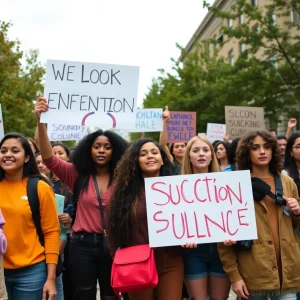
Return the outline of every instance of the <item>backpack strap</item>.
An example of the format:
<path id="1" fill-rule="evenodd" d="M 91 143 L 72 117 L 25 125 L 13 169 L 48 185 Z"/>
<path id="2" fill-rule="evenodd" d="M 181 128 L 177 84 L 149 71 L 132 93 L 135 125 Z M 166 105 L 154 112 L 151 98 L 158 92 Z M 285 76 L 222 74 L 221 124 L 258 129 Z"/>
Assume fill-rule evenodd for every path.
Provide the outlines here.
<path id="1" fill-rule="evenodd" d="M 73 189 L 73 212 L 71 218 L 72 216 L 72 223 L 74 224 L 76 216 L 77 204 L 78 203 L 81 191 L 86 184 L 89 178 L 89 176 L 81 174 L 78 174 L 78 175 L 75 181 Z"/>
<path id="2" fill-rule="evenodd" d="M 277 173 L 274 175 L 275 183 L 275 191 L 276 199 L 276 203 L 279 203 L 283 205 L 286 205 L 286 201 L 283 198 L 283 187 L 282 182 L 280 177 Z"/>
<path id="3" fill-rule="evenodd" d="M 32 216 L 41 245 L 44 247 L 45 242 L 44 241 L 44 237 L 43 232 L 41 227 L 40 212 L 40 205 L 38 195 L 38 181 L 41 179 L 38 177 L 30 177 L 28 178 L 27 187 L 27 195 L 28 201 L 32 214 Z"/>

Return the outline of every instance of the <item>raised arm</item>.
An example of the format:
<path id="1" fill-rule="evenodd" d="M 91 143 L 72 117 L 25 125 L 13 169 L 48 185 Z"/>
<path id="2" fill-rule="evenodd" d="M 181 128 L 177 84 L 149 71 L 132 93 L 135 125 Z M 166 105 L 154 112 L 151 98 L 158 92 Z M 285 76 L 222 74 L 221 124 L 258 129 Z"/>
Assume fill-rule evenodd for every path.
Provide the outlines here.
<path id="1" fill-rule="evenodd" d="M 159 143 L 163 148 L 167 155 L 170 161 L 173 162 L 173 157 L 171 154 L 167 145 L 167 144 L 168 124 L 170 116 L 169 109 L 168 111 L 168 106 L 166 106 L 162 116 L 163 118 L 163 129 L 161 133 L 160 134 Z"/>
<path id="2" fill-rule="evenodd" d="M 40 123 L 40 120 L 41 112 L 47 112 L 48 110 L 48 105 L 45 97 L 39 97 L 36 104 L 35 105 L 35 111 L 37 119 L 37 133 L 40 149 L 41 155 L 44 161 L 45 160 L 51 158 L 51 157 L 53 153 L 51 144 L 48 137 L 46 126 L 44 123 Z"/>
<path id="3" fill-rule="evenodd" d="M 38 128 L 36 127 L 35 133 L 34 136 L 34 140 L 36 143 L 38 148 L 40 149 L 39 142 L 38 132 Z"/>
<path id="4" fill-rule="evenodd" d="M 288 123 L 288 126 L 286 134 L 286 138 L 288 139 L 293 133 L 293 131 L 297 124 L 297 120 L 295 118 L 291 118 Z"/>
<path id="5" fill-rule="evenodd" d="M 44 162 L 50 171 L 52 172 L 64 183 L 72 190 L 73 190 L 75 180 L 77 176 L 77 172 L 73 164 L 62 160 L 54 156 L 51 144 L 49 140 L 45 124 L 40 122 L 40 116 L 41 112 L 46 112 L 48 109 L 48 105 L 46 100 L 44 97 L 40 97 L 37 101 L 35 107 L 35 111 L 37 119 L 37 127 L 40 147 L 40 151 Z"/>

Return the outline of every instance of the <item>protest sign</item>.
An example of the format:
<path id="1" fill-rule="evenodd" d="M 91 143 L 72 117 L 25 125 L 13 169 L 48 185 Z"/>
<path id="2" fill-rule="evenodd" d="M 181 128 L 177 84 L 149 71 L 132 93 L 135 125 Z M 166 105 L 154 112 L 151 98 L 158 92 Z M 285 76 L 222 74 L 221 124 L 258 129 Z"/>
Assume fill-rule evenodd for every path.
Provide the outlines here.
<path id="1" fill-rule="evenodd" d="M 4 130 L 3 119 L 2 112 L 1 103 L 0 106 L 0 141 L 4 136 Z"/>
<path id="2" fill-rule="evenodd" d="M 130 128 L 124 128 L 125 130 L 128 129 L 127 131 L 130 132 L 161 132 L 163 128 L 162 111 L 162 109 L 158 108 L 154 108 L 152 109 L 137 109 L 136 112 L 136 118 L 135 127 L 134 129 Z"/>
<path id="3" fill-rule="evenodd" d="M 231 172 L 230 177 L 226 172 L 160 177 L 145 178 L 146 201 L 149 237 L 150 247 L 156 247 L 182 245 L 186 243 L 206 243 L 221 242 L 227 239 L 236 240 L 244 240 L 257 239 L 257 233 L 254 206 L 251 183 L 250 172 L 248 171 L 241 171 Z"/>
<path id="4" fill-rule="evenodd" d="M 170 119 L 168 125 L 168 138 L 167 142 L 169 143 L 182 142 L 186 143 L 192 138 L 197 135 L 196 134 L 196 112 L 170 111 Z"/>
<path id="5" fill-rule="evenodd" d="M 248 132 L 265 129 L 264 120 L 264 109 L 261 107 L 247 107 L 229 106 L 225 106 L 225 115 L 227 132 L 232 140 L 233 139 L 244 136 Z"/>
<path id="6" fill-rule="evenodd" d="M 48 124 L 47 129 L 48 136 L 50 141 L 69 141 L 74 140 L 78 141 L 82 139 L 83 137 L 87 135 L 87 126 L 74 125 L 54 124 Z"/>
<path id="7" fill-rule="evenodd" d="M 55 194 L 56 203 L 57 209 L 58 214 L 62 214 L 64 211 L 64 202 L 65 196 L 59 194 Z"/>
<path id="8" fill-rule="evenodd" d="M 87 126 L 94 125 L 107 128 L 122 128 L 126 127 L 135 128 L 135 113 L 137 101 L 137 95 L 139 71 L 139 67 L 91 63 L 48 60 L 46 72 L 46 80 L 44 94 L 48 102 L 49 107 L 49 111 L 41 114 L 41 122 L 71 125 L 78 125 Z"/>
<path id="9" fill-rule="evenodd" d="M 223 124 L 207 123 L 207 131 L 206 135 L 208 139 L 211 142 L 215 142 L 213 141 L 219 140 L 223 141 L 224 137 L 226 133 L 226 126 L 227 125 Z"/>

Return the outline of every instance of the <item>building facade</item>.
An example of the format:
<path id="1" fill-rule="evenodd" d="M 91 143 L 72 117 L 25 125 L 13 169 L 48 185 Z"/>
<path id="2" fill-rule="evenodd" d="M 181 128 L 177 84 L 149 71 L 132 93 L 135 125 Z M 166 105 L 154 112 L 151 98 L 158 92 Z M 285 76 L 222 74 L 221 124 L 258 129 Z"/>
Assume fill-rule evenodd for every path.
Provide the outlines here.
<path id="1" fill-rule="evenodd" d="M 230 38 L 223 34 L 222 27 L 234 27 L 245 23 L 245 17 L 242 13 L 237 19 L 224 19 L 216 17 L 210 10 L 206 15 L 189 41 L 185 48 L 185 52 L 188 53 L 198 51 L 198 46 L 201 41 L 212 39 L 221 43 L 211 43 L 208 50 L 211 55 L 216 51 L 215 47 L 218 47 L 217 52 L 218 57 L 223 58 L 233 65 L 239 56 L 248 47 L 242 41 L 235 38 Z M 270 0 L 249 0 L 251 5 L 256 6 L 263 10 L 264 14 L 270 14 L 275 24 L 287 30 L 291 30 L 291 35 L 297 35 L 296 28 L 288 29 L 286 21 L 291 21 L 296 23 L 300 22 L 300 16 L 298 12 L 291 11 L 290 15 L 285 17 L 276 15 L 276 11 L 267 11 L 266 6 Z M 287 126 L 288 119 L 287 115 L 284 114 L 280 116 L 280 122 L 275 124 L 266 119 L 266 128 L 274 128 L 277 132 L 278 135 L 285 134 Z M 230 12 L 232 6 L 237 1 L 233 0 L 216 0 L 213 5 L 215 7 L 221 10 Z M 256 57 L 262 60 L 266 60 L 268 59 L 274 61 L 274 67 L 277 68 L 278 66 L 276 55 L 269 57 L 264 57 L 264 48 L 256 53 Z M 295 111 L 295 117 L 298 121 L 298 130 L 300 130 L 300 108 L 296 104 L 293 108 Z M 254 30 L 260 30 L 258 23 L 250 23 L 249 25 Z M 180 61 L 184 63 L 185 57 L 184 52 L 180 57 Z"/>

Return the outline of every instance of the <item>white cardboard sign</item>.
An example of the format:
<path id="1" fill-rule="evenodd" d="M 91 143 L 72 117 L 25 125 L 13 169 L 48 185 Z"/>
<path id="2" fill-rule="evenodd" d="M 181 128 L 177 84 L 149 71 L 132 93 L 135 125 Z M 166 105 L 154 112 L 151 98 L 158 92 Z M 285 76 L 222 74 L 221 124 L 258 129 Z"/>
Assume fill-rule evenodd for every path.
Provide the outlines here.
<path id="1" fill-rule="evenodd" d="M 135 128 L 135 113 L 137 101 L 137 97 L 139 73 L 139 68 L 134 66 L 126 66 L 105 64 L 51 60 L 47 60 L 46 79 L 44 94 L 48 102 L 49 107 L 49 111 L 41 115 L 41 122 L 54 124 L 52 123 L 71 125 L 94 126 L 109 128 Z"/>
<path id="2" fill-rule="evenodd" d="M 74 125 L 56 124 L 48 124 L 47 129 L 48 136 L 50 141 L 69 141 L 74 140 L 78 141 L 84 138 L 87 134 L 87 126 Z"/>
<path id="3" fill-rule="evenodd" d="M 225 124 L 207 123 L 207 130 L 206 135 L 207 137 L 210 142 L 215 142 L 213 141 L 219 140 L 223 141 L 224 137 L 226 133 L 226 126 Z"/>
<path id="4" fill-rule="evenodd" d="M 145 178 L 146 200 L 149 237 L 150 247 L 156 247 L 182 245 L 188 243 L 206 243 L 221 242 L 227 239 L 236 240 L 240 240 L 257 239 L 257 234 L 253 195 L 252 194 L 251 180 L 249 171 L 238 171 L 231 172 L 230 176 L 225 172 L 162 177 Z"/>
<path id="5" fill-rule="evenodd" d="M 128 128 L 127 132 L 161 132 L 163 128 L 162 111 L 162 109 L 158 108 L 155 108 L 151 109 L 137 109 L 136 112 L 136 116 L 135 129 Z M 126 131 L 127 127 L 123 129 Z"/>

